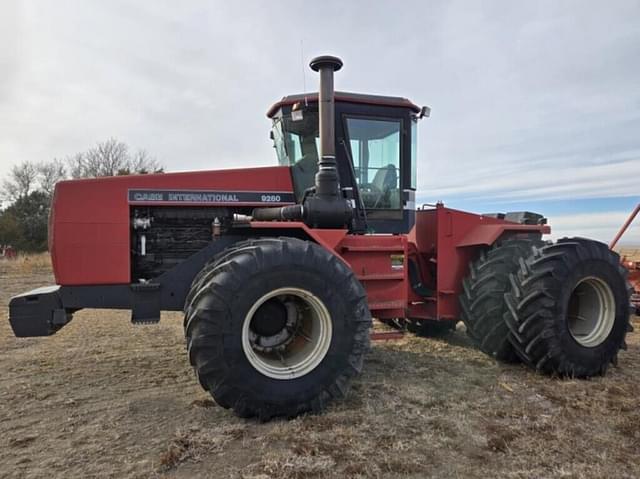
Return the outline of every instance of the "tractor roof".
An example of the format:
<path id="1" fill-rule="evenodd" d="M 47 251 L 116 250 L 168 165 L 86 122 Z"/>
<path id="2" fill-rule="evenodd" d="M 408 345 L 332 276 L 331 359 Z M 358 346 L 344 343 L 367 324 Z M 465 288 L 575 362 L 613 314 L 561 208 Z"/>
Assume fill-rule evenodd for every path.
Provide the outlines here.
<path id="1" fill-rule="evenodd" d="M 384 96 L 335 91 L 335 100 L 337 101 L 375 105 L 386 106 L 410 108 L 413 112 L 417 113 L 421 112 L 421 108 L 406 98 L 400 97 Z M 318 101 L 318 93 L 309 93 L 307 94 L 298 94 L 286 96 L 271 106 L 267 113 L 267 117 L 272 118 L 281 107 L 285 106 L 289 106 L 301 101 L 314 102 Z"/>

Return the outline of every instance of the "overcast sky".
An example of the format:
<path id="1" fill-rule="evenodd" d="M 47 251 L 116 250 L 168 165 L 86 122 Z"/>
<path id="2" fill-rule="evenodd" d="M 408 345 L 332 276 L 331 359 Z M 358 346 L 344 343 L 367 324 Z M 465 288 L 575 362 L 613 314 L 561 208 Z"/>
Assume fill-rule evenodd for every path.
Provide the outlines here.
<path id="1" fill-rule="evenodd" d="M 640 196 L 640 1 L 534 1 L 305 2 L 121 1 L 0 1 L 0 177 L 21 160 L 37 161 L 70 155 L 112 136 L 154 154 L 170 171 L 274 164 L 275 156 L 268 138 L 269 123 L 264 114 L 270 104 L 284 95 L 317 88 L 317 77 L 307 67 L 309 58 L 326 52 L 342 57 L 346 65 L 336 78 L 337 89 L 404 96 L 419 104 L 432 106 L 432 117 L 420 123 L 419 198 L 479 212 L 532 208 L 548 215 L 557 235 L 579 234 L 608 240 Z M 640 243 L 639 225 L 627 237 Z"/>

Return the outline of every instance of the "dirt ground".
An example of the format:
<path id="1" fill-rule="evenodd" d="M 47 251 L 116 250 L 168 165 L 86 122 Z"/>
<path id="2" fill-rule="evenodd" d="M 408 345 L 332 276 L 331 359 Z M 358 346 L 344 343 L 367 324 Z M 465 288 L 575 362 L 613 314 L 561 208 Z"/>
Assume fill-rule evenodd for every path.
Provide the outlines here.
<path id="1" fill-rule="evenodd" d="M 629 349 L 606 377 L 588 381 L 549 379 L 517 365 L 501 365 L 472 348 L 461 328 L 446 340 L 413 338 L 374 344 L 361 378 L 356 381 L 347 400 L 332 405 L 326 414 L 263 424 L 238 418 L 214 403 L 198 385 L 187 362 L 179 314 L 166 314 L 158 325 L 131 326 L 127 312 L 81 311 L 61 332 L 49 338 L 15 339 L 6 320 L 0 321 L 0 477 L 162 477 L 171 478 L 214 477 L 262 478 L 343 477 L 640 477 L 640 333 L 628 334 Z M 0 262 L 0 303 L 4 309 L 13 294 L 53 282 L 46 264 L 9 269 Z M 636 331 L 640 331 L 640 318 L 635 318 Z"/>

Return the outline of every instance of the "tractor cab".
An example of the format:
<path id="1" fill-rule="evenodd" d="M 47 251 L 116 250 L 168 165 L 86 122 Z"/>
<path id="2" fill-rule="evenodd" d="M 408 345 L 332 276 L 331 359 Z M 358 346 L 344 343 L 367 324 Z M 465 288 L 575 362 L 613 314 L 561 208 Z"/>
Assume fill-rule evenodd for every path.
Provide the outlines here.
<path id="1" fill-rule="evenodd" d="M 428 107 L 421 108 L 404 98 L 340 92 L 335 92 L 335 154 L 341 190 L 354 204 L 354 230 L 382 233 L 407 233 L 415 222 L 415 201 L 417 158 L 417 121 L 428 114 Z M 318 167 L 320 145 L 318 99 L 318 94 L 299 94 L 285 97 L 270 108 L 266 115 L 273 121 L 271 134 L 279 164 L 290 167 L 297 202 L 302 203 L 305 192 L 313 187 Z"/>

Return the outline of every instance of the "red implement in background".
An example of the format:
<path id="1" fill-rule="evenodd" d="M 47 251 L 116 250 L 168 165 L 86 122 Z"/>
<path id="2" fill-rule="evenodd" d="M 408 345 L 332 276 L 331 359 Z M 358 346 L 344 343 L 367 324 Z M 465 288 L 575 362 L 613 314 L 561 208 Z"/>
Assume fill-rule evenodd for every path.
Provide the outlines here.
<path id="1" fill-rule="evenodd" d="M 623 258 L 623 263 L 626 268 L 629 269 L 629 274 L 628 279 L 634 289 L 631 298 L 631 304 L 635 307 L 635 311 L 636 315 L 640 315 L 640 261 L 625 261 Z"/>
<path id="2" fill-rule="evenodd" d="M 629 270 L 629 274 L 628 279 L 634 289 L 631 299 L 632 304 L 636 307 L 636 314 L 640 314 L 640 261 L 636 260 L 630 260 L 623 256 L 621 261 L 623 266 Z M 628 218 L 609 245 L 610 249 L 613 249 L 634 220 L 640 211 L 640 204 L 638 204 Z"/>

